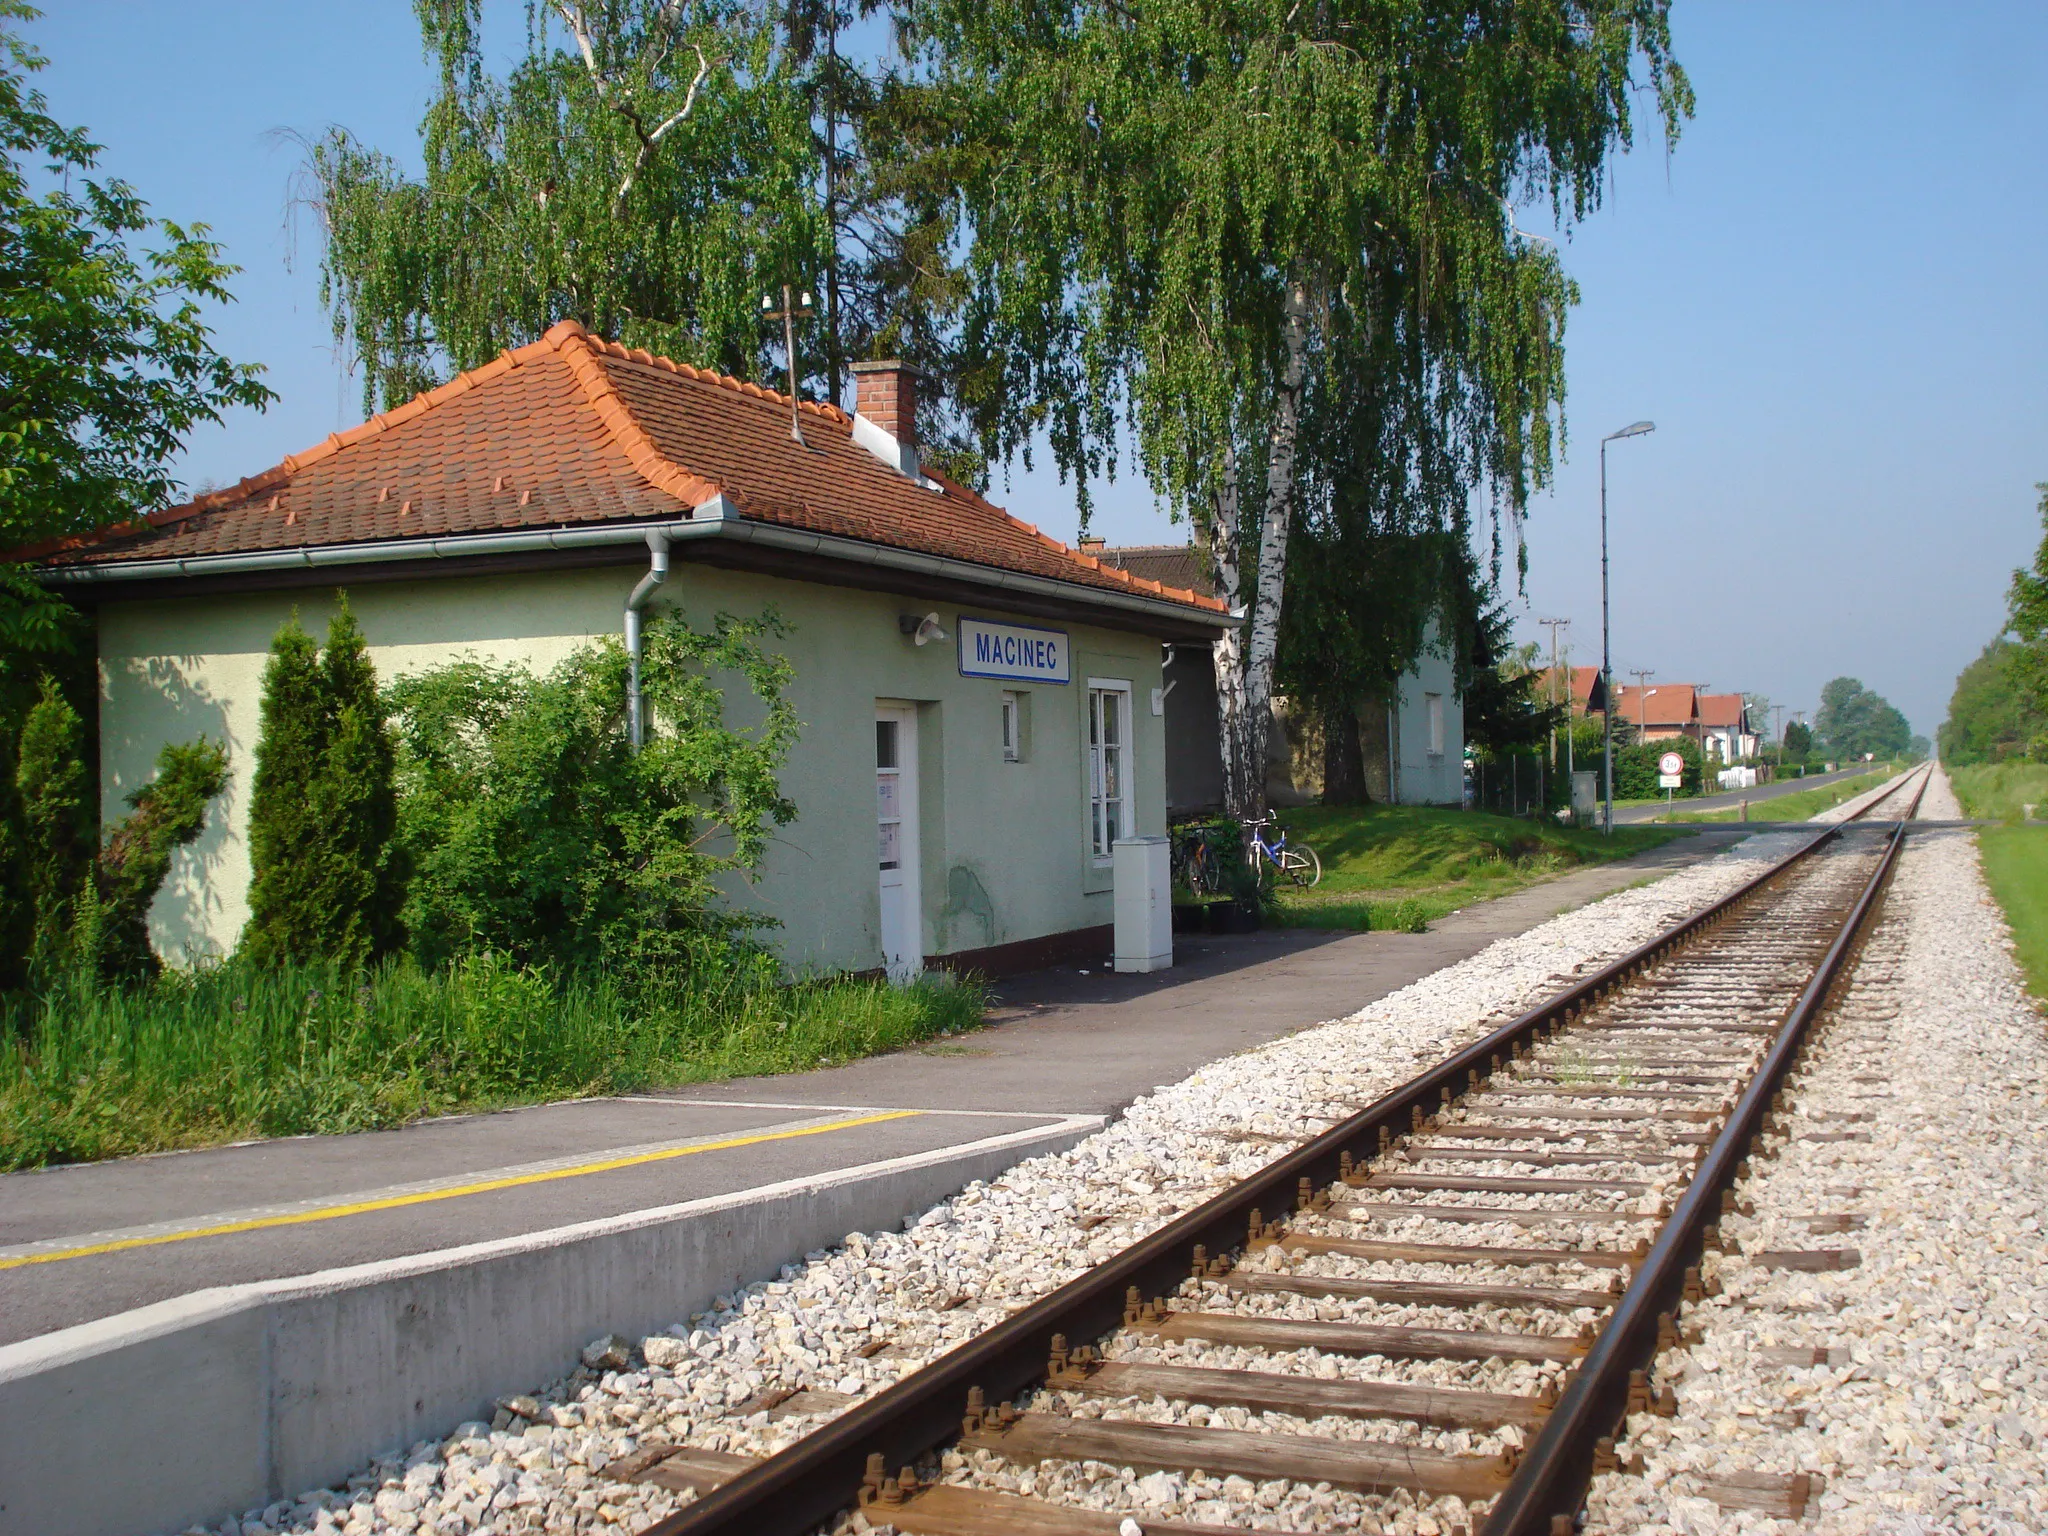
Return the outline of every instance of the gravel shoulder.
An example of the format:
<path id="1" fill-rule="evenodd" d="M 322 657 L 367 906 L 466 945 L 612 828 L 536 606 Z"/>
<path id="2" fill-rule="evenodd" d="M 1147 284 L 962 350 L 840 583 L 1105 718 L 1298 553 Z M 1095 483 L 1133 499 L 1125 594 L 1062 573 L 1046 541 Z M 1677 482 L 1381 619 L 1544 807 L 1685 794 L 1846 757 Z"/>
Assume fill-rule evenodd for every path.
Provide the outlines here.
<path id="1" fill-rule="evenodd" d="M 1931 828 L 1914 834 L 1862 966 L 1792 1094 L 1791 1136 L 1738 1191 L 1755 1213 L 1723 1223 L 1739 1250 L 1710 1264 L 1723 1294 L 1687 1311 L 1701 1342 L 1660 1362 L 1675 1380 L 1680 1412 L 1671 1420 L 1637 1415 L 1622 1450 L 1643 1456 L 1642 1476 L 1604 1476 L 1595 1485 L 1588 1531 L 1701 1536 L 1709 1532 L 1921 1533 L 1937 1531 L 2036 1532 L 2048 1527 L 2048 1030 L 2024 991 L 2005 925 L 1982 880 L 1973 836 L 1964 828 Z M 1819 1476 L 1803 1521 L 1736 1506 L 1730 1488 L 1746 1474 Z M 1808 1273 L 1766 1266 L 1758 1255 L 1791 1250 L 1853 1250 L 1855 1267 Z M 1938 771 L 1920 812 L 1932 821 L 1961 814 Z M 1843 1217 L 1853 1235 L 1829 1235 L 1815 1216 Z M 1818 1353 L 1819 1363 L 1785 1364 L 1799 1348 Z"/>

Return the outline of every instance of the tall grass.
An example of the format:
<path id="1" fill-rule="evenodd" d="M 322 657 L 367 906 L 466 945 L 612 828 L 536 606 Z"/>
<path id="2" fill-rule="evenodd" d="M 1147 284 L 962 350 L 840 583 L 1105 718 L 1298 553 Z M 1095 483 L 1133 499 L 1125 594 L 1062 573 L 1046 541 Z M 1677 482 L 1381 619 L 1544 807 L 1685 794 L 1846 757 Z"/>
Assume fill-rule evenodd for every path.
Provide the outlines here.
<path id="1" fill-rule="evenodd" d="M 19 1168 L 255 1137 L 372 1129 L 436 1113 L 832 1064 L 978 1025 L 984 998 L 978 987 L 941 978 L 904 986 L 840 979 L 771 987 L 730 977 L 634 989 L 602 975 L 560 974 L 483 953 L 437 972 L 395 961 L 365 975 L 322 966 L 259 971 L 231 965 L 122 989 L 69 981 L 12 1006 L 0 1047 L 0 1168 Z"/>
<path id="2" fill-rule="evenodd" d="M 2048 764 L 2011 761 L 1993 764 L 1977 764 L 1947 769 L 1952 789 L 1966 814 L 1975 818 L 2015 821 L 2024 819 L 2026 805 L 2033 804 L 2037 819 L 2048 813 Z"/>

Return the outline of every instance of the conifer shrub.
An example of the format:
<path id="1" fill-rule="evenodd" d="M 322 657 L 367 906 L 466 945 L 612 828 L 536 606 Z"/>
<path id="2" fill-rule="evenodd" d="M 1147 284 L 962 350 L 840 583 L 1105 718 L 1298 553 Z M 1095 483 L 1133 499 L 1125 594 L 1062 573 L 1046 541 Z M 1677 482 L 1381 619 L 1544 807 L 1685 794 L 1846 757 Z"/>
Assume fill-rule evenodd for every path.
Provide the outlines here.
<path id="1" fill-rule="evenodd" d="M 254 964 L 301 963 L 330 959 L 359 964 L 391 950 L 399 939 L 400 876 L 391 841 L 397 820 L 394 743 L 366 645 L 343 593 L 330 625 L 324 654 L 294 616 L 277 632 L 265 672 L 248 837 L 251 857 L 250 915 L 239 952 Z"/>
<path id="2" fill-rule="evenodd" d="M 23 721 L 14 778 L 19 797 L 25 857 L 25 891 L 33 910 L 33 929 L 28 954 L 31 969 L 39 971 L 64 962 L 80 892 L 86 886 L 93 865 L 92 785 L 85 761 L 84 728 L 81 718 L 51 678 L 44 676 L 40 696 Z"/>

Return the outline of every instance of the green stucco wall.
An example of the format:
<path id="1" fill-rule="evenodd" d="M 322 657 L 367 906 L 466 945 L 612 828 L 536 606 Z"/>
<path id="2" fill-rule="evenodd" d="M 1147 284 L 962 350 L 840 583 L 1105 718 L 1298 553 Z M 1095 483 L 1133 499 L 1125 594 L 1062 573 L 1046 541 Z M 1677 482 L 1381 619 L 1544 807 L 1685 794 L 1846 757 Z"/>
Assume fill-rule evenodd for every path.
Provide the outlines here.
<path id="1" fill-rule="evenodd" d="M 804 729 L 782 780 L 800 818 L 780 832 L 755 885 L 734 899 L 781 920 L 774 938 L 792 970 L 879 967 L 881 960 L 876 864 L 873 707 L 878 698 L 919 704 L 922 907 L 926 954 L 947 954 L 1110 922 L 1108 875 L 1087 857 L 1084 707 L 1089 676 L 1131 681 L 1136 833 L 1165 831 L 1162 721 L 1149 707 L 1160 678 L 1161 645 L 1140 635 L 1069 625 L 1075 682 L 1065 687 L 961 677 L 952 640 L 919 648 L 898 631 L 898 614 L 932 608 L 904 598 L 720 570 L 678 560 L 654 607 L 677 606 L 695 622 L 775 606 L 793 631 L 780 646 L 796 670 L 791 695 Z M 309 631 L 323 633 L 334 596 L 325 590 L 104 604 L 99 610 L 103 814 L 121 815 L 123 797 L 148 778 L 161 744 L 205 734 L 228 744 L 232 775 L 200 841 L 181 853 L 151 915 L 152 936 L 166 959 L 189 965 L 230 952 L 248 915 L 246 827 L 264 665 L 272 636 L 295 607 Z M 641 572 L 640 566 L 362 585 L 350 598 L 383 679 L 467 655 L 544 670 L 592 638 L 619 633 L 624 600 Z M 1025 762 L 1003 760 L 999 698 L 1005 687 L 1029 692 L 1030 742 Z M 938 609 L 949 634 L 957 635 L 957 608 Z M 969 611 L 993 619 L 1015 618 L 993 604 Z"/>

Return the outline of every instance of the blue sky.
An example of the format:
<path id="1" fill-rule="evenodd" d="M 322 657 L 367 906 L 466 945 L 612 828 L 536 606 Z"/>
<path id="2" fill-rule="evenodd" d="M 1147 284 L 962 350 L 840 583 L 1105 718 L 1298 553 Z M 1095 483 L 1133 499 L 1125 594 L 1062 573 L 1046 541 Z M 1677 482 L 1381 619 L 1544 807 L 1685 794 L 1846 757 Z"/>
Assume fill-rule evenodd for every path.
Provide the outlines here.
<path id="1" fill-rule="evenodd" d="M 1675 42 L 1699 94 L 1699 113 L 1668 158 L 1653 133 L 1618 167 L 1606 205 L 1563 248 L 1584 297 L 1567 334 L 1569 458 L 1528 516 L 1527 638 L 1541 638 L 1535 617 L 1569 617 L 1575 659 L 1598 660 L 1597 441 L 1606 432 L 1647 417 L 1658 432 L 1610 447 L 1615 665 L 1813 708 L 1823 681 L 1848 672 L 1889 697 L 1929 734 L 1943 716 L 1954 675 L 2000 626 L 2005 582 L 2039 540 L 2034 482 L 2048 479 L 2048 78 L 2048 8 L 2035 4 L 1677 0 Z M 183 471 L 192 482 L 238 479 L 359 419 L 358 386 L 338 370 L 318 292 L 316 230 L 300 218 L 295 251 L 286 202 L 298 152 L 277 130 L 315 134 L 334 122 L 410 161 L 430 83 L 410 5 L 397 0 L 324 4 L 214 0 L 71 0 L 26 30 L 52 61 L 40 80 L 55 113 L 106 145 L 102 169 L 132 181 L 163 217 L 209 222 L 245 270 L 218 333 L 229 356 L 266 363 L 281 403 L 195 435 Z M 1102 487 L 1098 528 L 1117 542 L 1180 539 L 1139 483 Z M 1003 500 L 1050 531 L 1073 529 L 1072 493 L 1043 471 L 1013 474 Z M 518 6 L 494 5 L 506 49 L 519 42 Z"/>

